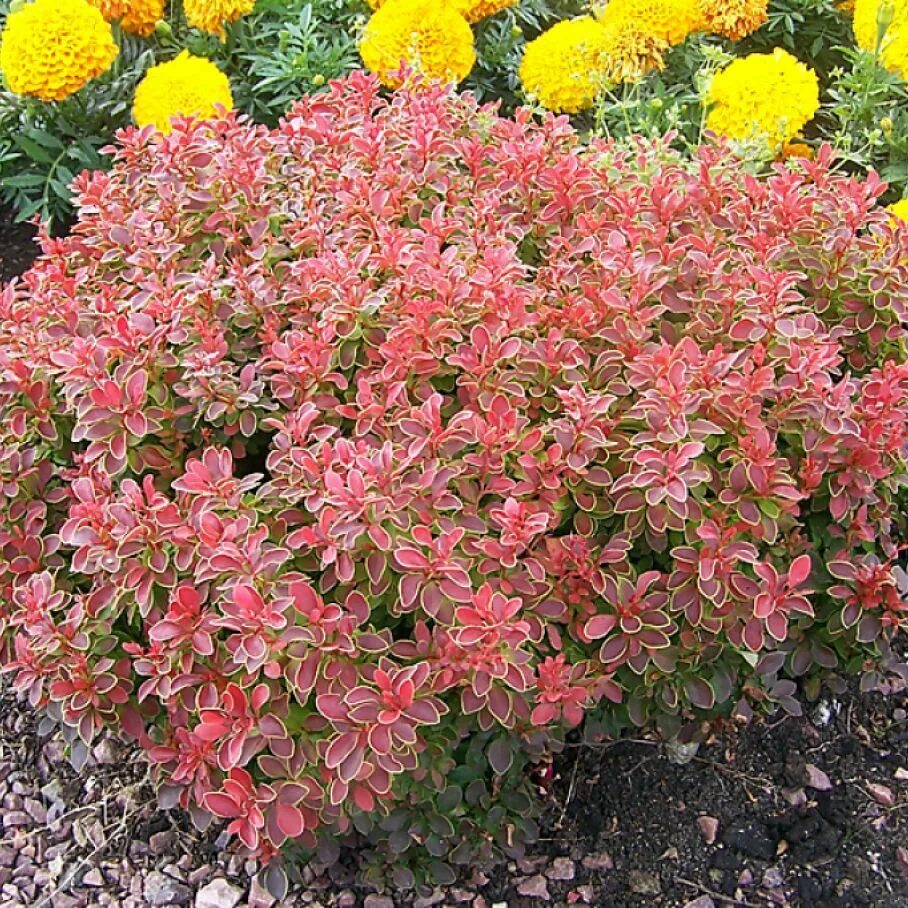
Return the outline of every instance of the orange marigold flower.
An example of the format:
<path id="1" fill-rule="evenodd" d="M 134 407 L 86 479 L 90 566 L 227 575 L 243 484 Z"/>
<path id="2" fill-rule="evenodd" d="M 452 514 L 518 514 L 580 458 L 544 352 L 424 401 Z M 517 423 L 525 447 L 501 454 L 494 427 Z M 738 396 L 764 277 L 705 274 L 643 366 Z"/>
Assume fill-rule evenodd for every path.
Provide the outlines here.
<path id="1" fill-rule="evenodd" d="M 767 19 L 768 0 L 701 0 L 701 7 L 707 30 L 732 40 L 738 40 L 750 34 L 762 25 Z"/>
<path id="2" fill-rule="evenodd" d="M 255 4 L 255 0 L 184 0 L 184 8 L 188 23 L 194 27 L 223 38 L 225 34 L 224 23 L 231 23 L 251 12 Z"/>
<path id="3" fill-rule="evenodd" d="M 109 22 L 119 21 L 121 28 L 126 32 L 140 36 L 147 37 L 153 33 L 156 23 L 163 18 L 165 0 L 89 0 L 92 5 L 99 9 L 103 17 Z"/>

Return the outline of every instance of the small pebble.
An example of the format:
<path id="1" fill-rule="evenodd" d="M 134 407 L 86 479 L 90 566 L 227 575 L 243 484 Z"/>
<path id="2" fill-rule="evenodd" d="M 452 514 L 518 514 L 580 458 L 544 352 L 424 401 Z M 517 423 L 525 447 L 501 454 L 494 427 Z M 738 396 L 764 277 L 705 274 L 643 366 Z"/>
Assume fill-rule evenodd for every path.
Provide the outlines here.
<path id="1" fill-rule="evenodd" d="M 553 860 L 551 864 L 544 872 L 546 877 L 551 880 L 560 881 L 570 881 L 574 879 L 576 870 L 574 862 L 568 858 L 562 857 L 558 857 Z"/>
<path id="2" fill-rule="evenodd" d="M 374 894 L 370 894 L 366 898 L 363 904 L 363 908 L 395 908 L 394 900 L 387 896 Z"/>
<path id="3" fill-rule="evenodd" d="M 776 867 L 769 867 L 764 873 L 762 879 L 762 886 L 768 889 L 777 889 L 783 886 L 784 880 L 781 870 Z"/>
<path id="4" fill-rule="evenodd" d="M 583 867 L 589 870 L 600 871 L 612 870 L 614 867 L 614 862 L 608 852 L 603 851 L 598 854 L 588 855 L 581 860 Z"/>
<path id="5" fill-rule="evenodd" d="M 702 895 L 686 903 L 682 908 L 715 908 L 715 904 L 712 898 L 708 895 Z"/>
<path id="6" fill-rule="evenodd" d="M 549 900 L 551 897 L 548 890 L 546 878 L 539 873 L 517 883 L 516 890 L 520 895 L 528 897 Z"/>
<path id="7" fill-rule="evenodd" d="M 220 877 L 211 881 L 197 891 L 195 899 L 195 908 L 234 908 L 239 903 L 243 896 L 243 890 Z"/>

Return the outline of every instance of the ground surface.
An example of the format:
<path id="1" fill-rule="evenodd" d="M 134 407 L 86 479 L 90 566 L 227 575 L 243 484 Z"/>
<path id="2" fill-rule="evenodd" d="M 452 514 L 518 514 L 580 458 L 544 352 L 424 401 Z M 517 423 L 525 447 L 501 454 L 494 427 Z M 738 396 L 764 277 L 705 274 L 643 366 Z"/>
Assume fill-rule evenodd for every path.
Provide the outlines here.
<path id="1" fill-rule="evenodd" d="M 805 717 L 780 719 L 718 733 L 687 766 L 672 765 L 660 745 L 642 740 L 572 749 L 556 763 L 556 781 L 545 800 L 542 838 L 523 861 L 488 870 L 414 904 L 521 908 L 575 904 L 620 908 L 770 906 L 833 908 L 908 908 L 907 855 L 898 851 L 908 840 L 907 696 L 901 690 L 886 697 L 849 695 L 812 706 Z M 123 745 L 107 737 L 96 747 L 90 765 L 79 775 L 70 769 L 58 739 L 40 736 L 34 714 L 7 693 L 0 698 L 0 792 L 3 832 L 0 842 L 0 908 L 197 905 L 201 908 L 270 908 L 274 901 L 257 888 L 250 892 L 252 867 L 226 849 L 215 831 L 199 835 L 180 813 L 157 812 L 144 765 Z M 392 908 L 415 903 L 403 894 L 378 895 L 356 885 L 355 855 L 345 855 L 345 864 L 328 869 L 310 864 L 284 906 Z"/>
<path id="2" fill-rule="evenodd" d="M 33 239 L 36 230 L 29 224 L 14 224 L 12 212 L 4 206 L 0 205 L 0 281 L 5 281 L 15 275 L 21 274 L 29 265 L 34 257 L 37 250 Z"/>
<path id="3" fill-rule="evenodd" d="M 908 908 L 908 697 L 904 688 L 862 697 L 852 687 L 847 695 L 806 705 L 804 718 L 782 718 L 719 731 L 687 765 L 672 765 L 662 747 L 648 740 L 569 748 L 557 761 L 554 781 L 543 799 L 542 837 L 523 861 L 480 871 L 452 887 L 415 901 L 398 893 L 377 894 L 356 886 L 355 854 L 333 868 L 311 864 L 283 906 L 390 908 L 465 905 L 475 908 L 591 905 L 603 908 L 763 908 Z M 216 831 L 197 834 L 182 814 L 157 811 L 146 768 L 127 746 L 107 737 L 95 747 L 90 764 L 79 774 L 71 771 L 58 738 L 41 734 L 34 713 L 0 690 L 0 908 L 38 908 L 196 906 L 200 908 L 270 908 L 275 902 L 250 881 L 254 868 L 228 850 Z M 31 228 L 11 225 L 8 215 L 0 209 L 0 272 L 6 278 L 24 269 L 34 252 Z"/>

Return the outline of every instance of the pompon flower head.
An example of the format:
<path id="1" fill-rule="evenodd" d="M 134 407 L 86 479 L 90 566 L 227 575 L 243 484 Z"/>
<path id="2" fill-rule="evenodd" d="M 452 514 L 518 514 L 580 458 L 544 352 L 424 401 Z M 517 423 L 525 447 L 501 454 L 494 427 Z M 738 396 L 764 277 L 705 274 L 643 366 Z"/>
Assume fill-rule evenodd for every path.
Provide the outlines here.
<path id="1" fill-rule="evenodd" d="M 451 5 L 458 10 L 469 23 L 475 23 L 506 9 L 517 5 L 520 0 L 455 0 Z M 365 0 L 374 11 L 384 5 L 384 0 Z"/>
<path id="2" fill-rule="evenodd" d="M 156 23 L 164 17 L 165 0 L 88 0 L 92 5 L 98 8 L 104 18 L 109 22 L 118 21 L 122 29 L 126 32 L 147 38 L 153 33 Z"/>
<path id="3" fill-rule="evenodd" d="M 475 23 L 517 5 L 520 0 L 455 0 L 455 5 L 469 23 Z"/>
<path id="4" fill-rule="evenodd" d="M 701 29 L 704 23 L 700 0 L 611 0 L 596 14 L 600 21 L 605 24 L 623 19 L 633 20 L 641 31 L 666 42 L 672 46 L 680 44 L 691 34 Z"/>
<path id="5" fill-rule="evenodd" d="M 45 101 L 60 101 L 79 90 L 86 84 L 109 69 L 119 52 L 110 27 L 99 11 L 85 0 L 36 0 L 9 14 L 0 39 L 0 69 L 10 90 L 16 94 L 33 96 Z"/>
<path id="6" fill-rule="evenodd" d="M 900 221 L 908 224 L 908 199 L 902 199 L 888 206 L 887 209 L 892 215 L 894 220 Z"/>
<path id="7" fill-rule="evenodd" d="M 184 8 L 187 21 L 191 26 L 220 37 L 224 37 L 224 24 L 233 22 L 252 11 L 256 0 L 184 0 Z"/>
<path id="8" fill-rule="evenodd" d="M 593 18 L 588 16 L 576 19 L 561 21 L 529 43 L 525 49 L 519 72 L 524 92 L 549 110 L 565 113 L 576 113 L 592 106 L 597 96 L 606 85 L 604 69 L 607 46 L 605 28 Z"/>
<path id="9" fill-rule="evenodd" d="M 804 142 L 800 136 L 795 136 L 784 143 L 780 150 L 779 157 L 784 160 L 804 159 L 809 160 L 815 159 L 816 153 L 812 147 Z"/>
<path id="10" fill-rule="evenodd" d="M 618 16 L 602 24 L 605 44 L 603 74 L 608 82 L 615 84 L 638 82 L 653 70 L 661 70 L 664 66 L 664 54 L 669 48 L 669 42 L 663 37 L 652 32 L 640 21 L 631 16 Z"/>
<path id="11" fill-rule="evenodd" d="M 714 76 L 707 90 L 705 101 L 710 106 L 705 126 L 719 135 L 738 141 L 754 141 L 766 144 L 770 150 L 775 150 L 801 131 L 814 115 L 819 106 L 819 86 L 816 74 L 786 51 L 777 48 L 770 54 L 752 54 L 737 59 Z"/>
<path id="12" fill-rule="evenodd" d="M 908 0 L 855 0 L 853 25 L 856 41 L 860 48 L 871 53 L 879 52 L 883 64 L 888 71 L 901 75 L 903 79 L 908 77 Z"/>
<path id="13" fill-rule="evenodd" d="M 701 10 L 706 30 L 732 40 L 738 40 L 750 34 L 762 25 L 767 19 L 768 0 L 701 0 Z"/>
<path id="14" fill-rule="evenodd" d="M 151 67 L 137 87 L 134 100 L 133 117 L 138 126 L 154 125 L 163 133 L 169 133 L 172 128 L 172 118 L 179 116 L 195 116 L 206 118 L 216 115 L 220 106 L 225 112 L 233 109 L 233 101 L 228 78 L 210 60 L 193 56 L 184 50 L 173 60 Z"/>
<path id="15" fill-rule="evenodd" d="M 476 61 L 472 32 L 465 18 L 454 8 L 439 0 L 389 0 L 378 9 L 367 23 L 360 46 L 360 53 L 367 68 L 378 76 L 384 86 L 398 89 L 402 83 L 400 72 L 404 64 L 425 78 L 446 82 L 459 82 L 467 76 Z"/>

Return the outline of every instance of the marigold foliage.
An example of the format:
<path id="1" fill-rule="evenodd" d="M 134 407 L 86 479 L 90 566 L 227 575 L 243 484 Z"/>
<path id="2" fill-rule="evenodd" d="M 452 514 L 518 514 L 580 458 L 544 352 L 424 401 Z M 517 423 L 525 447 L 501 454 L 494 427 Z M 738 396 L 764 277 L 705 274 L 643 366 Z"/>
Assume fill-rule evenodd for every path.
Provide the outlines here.
<path id="1" fill-rule="evenodd" d="M 119 52 L 110 27 L 97 9 L 86 0 L 35 0 L 8 14 L 0 39 L 0 70 L 10 90 L 16 94 L 33 96 L 45 101 L 61 101 L 79 90 L 89 82 L 109 69 Z"/>
<path id="2" fill-rule="evenodd" d="M 908 72 L 908 0 L 855 0 L 853 24 L 856 42 L 862 49 L 871 53 L 876 53 L 878 48 L 883 65 L 890 71 L 905 77 Z"/>
<path id="3" fill-rule="evenodd" d="M 622 18 L 632 20 L 641 32 L 655 37 L 671 46 L 680 44 L 690 35 L 704 27 L 704 19 L 701 7 L 701 0 L 610 0 L 597 16 L 604 23 L 614 22 Z"/>
<path id="4" fill-rule="evenodd" d="M 219 107 L 229 112 L 234 107 L 228 77 L 210 60 L 193 56 L 183 50 L 175 59 L 151 67 L 136 88 L 133 110 L 134 121 L 140 126 L 153 125 L 166 134 L 172 130 L 172 118 L 180 116 L 188 116 L 205 118 L 217 115 Z"/>
<path id="5" fill-rule="evenodd" d="M 706 93 L 706 102 L 709 107 L 706 123 L 707 128 L 722 136 L 741 141 L 754 140 L 766 143 L 770 149 L 775 149 L 800 132 L 815 114 L 819 106 L 819 83 L 815 73 L 783 49 L 776 48 L 771 54 L 754 54 L 736 59 L 713 77 Z"/>
<path id="6" fill-rule="evenodd" d="M 433 0 L 388 0 L 372 16 L 366 26 L 359 49 L 364 63 L 387 87 L 398 88 L 402 84 L 401 69 L 407 66 L 429 80 L 461 82 L 476 63 L 472 32 L 465 18 L 452 6 Z"/>
<path id="7" fill-rule="evenodd" d="M 566 113 L 574 113 L 590 108 L 607 83 L 605 76 L 605 57 L 608 47 L 605 30 L 597 20 L 589 16 L 557 23 L 526 45 L 519 71 L 523 92 L 549 110 Z"/>
<path id="8" fill-rule="evenodd" d="M 223 38 L 225 34 L 224 23 L 231 23 L 250 13 L 255 5 L 255 0 L 182 0 L 187 20 L 190 25 L 201 30 Z"/>
<path id="9" fill-rule="evenodd" d="M 129 33 L 145 37 L 150 36 L 154 31 L 156 23 L 164 17 L 165 0 L 88 0 L 97 8 L 108 22 L 118 21 L 123 30 Z"/>
<path id="10" fill-rule="evenodd" d="M 704 27 L 711 32 L 736 41 L 754 32 L 767 20 L 768 0 L 700 0 Z"/>
<path id="11" fill-rule="evenodd" d="M 85 747 L 103 725 L 123 726 L 148 753 L 171 801 L 212 811 L 254 852 L 270 859 L 286 843 L 357 830 L 398 863 L 401 851 L 431 838 L 431 850 L 513 847 L 528 828 L 513 797 L 482 813 L 499 791 L 527 785 L 528 768 L 591 711 L 618 723 L 659 721 L 664 733 L 699 727 L 706 716 L 793 703 L 794 676 L 854 666 L 877 667 L 907 617 L 908 578 L 898 564 L 908 511 L 908 230 L 892 230 L 875 176 L 861 182 L 833 170 L 828 152 L 759 181 L 722 146 L 703 147 L 690 163 L 666 149 L 581 143 L 562 117 L 506 119 L 436 85 L 383 97 L 377 80 L 359 73 L 296 105 L 275 131 L 236 119 L 178 123 L 166 142 L 143 130 L 126 131 L 112 171 L 77 177 L 78 221 L 67 238 L 49 240 L 33 271 L 0 293 L 0 648 L 13 687 L 62 722 L 73 745 Z"/>

